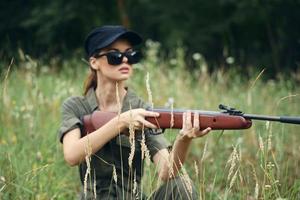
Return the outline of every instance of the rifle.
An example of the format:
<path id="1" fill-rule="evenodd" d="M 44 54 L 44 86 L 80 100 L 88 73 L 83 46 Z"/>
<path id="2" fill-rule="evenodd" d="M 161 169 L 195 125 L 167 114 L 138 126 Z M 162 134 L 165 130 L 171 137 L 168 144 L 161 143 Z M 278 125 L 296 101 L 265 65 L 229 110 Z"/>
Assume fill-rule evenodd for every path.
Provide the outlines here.
<path id="1" fill-rule="evenodd" d="M 241 111 L 235 109 L 221 104 L 219 106 L 220 112 L 214 111 L 190 110 L 192 113 L 192 121 L 193 119 L 193 113 L 199 113 L 199 117 L 200 129 L 203 130 L 210 126 L 214 130 L 229 130 L 246 129 L 252 127 L 252 120 L 276 121 L 277 122 L 295 124 L 300 124 L 300 116 L 270 116 L 266 115 L 246 114 Z M 187 111 L 183 109 L 147 109 L 147 110 L 156 112 L 160 113 L 159 117 L 146 117 L 145 119 L 150 122 L 154 124 L 161 129 L 166 129 L 170 128 L 175 129 L 182 129 L 182 117 L 183 113 Z M 96 130 L 102 126 L 113 118 L 117 116 L 117 113 L 111 112 L 96 111 L 89 115 L 85 115 L 82 120 L 84 127 L 84 135 L 92 132 Z"/>

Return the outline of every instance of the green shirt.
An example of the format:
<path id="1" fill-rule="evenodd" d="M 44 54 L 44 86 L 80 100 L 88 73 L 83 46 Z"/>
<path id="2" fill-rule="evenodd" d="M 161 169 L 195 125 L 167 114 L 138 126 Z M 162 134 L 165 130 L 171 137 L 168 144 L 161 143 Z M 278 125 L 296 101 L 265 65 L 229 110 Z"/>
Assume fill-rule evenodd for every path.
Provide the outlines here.
<path id="1" fill-rule="evenodd" d="M 143 171 L 143 162 L 141 156 L 141 145 L 140 143 L 142 134 L 136 132 L 135 137 L 135 152 L 132 164 L 132 169 L 129 169 L 128 160 L 130 152 L 130 145 L 129 138 L 122 134 L 111 140 L 97 152 L 91 156 L 91 160 L 90 164 L 91 168 L 91 175 L 87 182 L 93 184 L 87 184 L 88 190 L 91 190 L 95 182 L 96 181 L 96 186 L 97 192 L 104 190 L 110 187 L 113 179 L 112 177 L 113 173 L 113 166 L 115 166 L 118 178 L 117 179 L 118 186 L 122 186 L 126 189 L 130 190 L 130 187 L 128 186 L 129 180 L 133 179 L 133 173 L 136 178 L 137 183 L 140 184 Z M 59 137 L 61 142 L 66 133 L 76 128 L 83 130 L 83 124 L 81 120 L 84 115 L 90 114 L 96 110 L 100 110 L 98 105 L 94 89 L 90 89 L 86 96 L 71 97 L 64 101 L 62 108 L 62 122 L 59 131 Z M 154 135 L 150 132 L 154 132 L 158 133 L 162 130 L 146 129 L 145 132 L 145 143 L 149 151 L 151 159 L 159 150 L 170 147 L 170 143 L 165 139 L 163 135 Z M 128 89 L 122 105 L 122 112 L 128 111 L 131 108 L 146 108 L 147 106 L 138 96 L 129 89 Z M 80 176 L 83 185 L 87 167 L 86 162 L 82 162 L 79 166 Z M 124 185 L 121 183 L 123 173 L 123 179 Z"/>

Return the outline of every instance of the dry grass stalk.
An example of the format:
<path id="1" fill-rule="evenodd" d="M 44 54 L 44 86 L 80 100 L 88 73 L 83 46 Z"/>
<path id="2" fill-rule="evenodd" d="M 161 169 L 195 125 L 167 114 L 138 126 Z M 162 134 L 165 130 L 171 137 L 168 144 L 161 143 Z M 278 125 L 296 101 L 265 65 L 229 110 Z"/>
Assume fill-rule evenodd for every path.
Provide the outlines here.
<path id="1" fill-rule="evenodd" d="M 252 89 L 259 78 L 261 77 L 265 70 L 265 67 L 258 75 L 251 85 L 249 89 L 250 91 Z"/>
<path id="2" fill-rule="evenodd" d="M 300 94 L 293 94 L 286 96 L 279 99 L 276 103 L 276 110 L 277 108 L 282 101 L 287 99 L 295 97 L 300 96 Z"/>
<path id="3" fill-rule="evenodd" d="M 196 177 L 199 177 L 199 171 L 198 166 L 196 161 L 194 159 L 194 165 Z"/>
<path id="4" fill-rule="evenodd" d="M 113 167 L 113 179 L 116 184 L 117 182 L 117 177 L 116 168 L 114 164 Z"/>
<path id="5" fill-rule="evenodd" d="M 257 200 L 259 196 L 259 185 L 256 181 L 254 193 L 254 198 Z"/>
<path id="6" fill-rule="evenodd" d="M 6 180 L 4 176 L 0 176 L 0 182 L 4 183 L 2 184 L 4 185 L 0 188 L 0 192 L 1 192 L 5 189 L 6 185 Z"/>
<path id="7" fill-rule="evenodd" d="M 132 125 L 130 125 L 129 128 L 129 139 L 131 146 L 130 154 L 128 158 L 129 166 L 131 169 L 132 167 L 132 162 L 134 157 L 135 151 L 135 135 L 134 131 L 135 132 Z"/>
<path id="8" fill-rule="evenodd" d="M 269 133 L 267 143 L 267 147 L 268 151 L 271 151 L 272 149 L 272 133 Z"/>
<path id="9" fill-rule="evenodd" d="M 172 153 L 170 153 L 170 156 L 169 156 L 167 164 L 168 164 L 169 174 L 168 173 L 170 179 L 171 178 L 174 176 L 173 162 L 174 164 L 174 154 Z"/>
<path id="10" fill-rule="evenodd" d="M 229 172 L 227 179 L 228 180 L 230 180 L 233 173 L 236 165 L 237 165 L 237 161 L 239 161 L 239 155 L 236 149 L 236 147 L 233 147 L 233 151 L 230 156 L 229 160 L 228 160 L 226 165 L 230 163 L 230 167 Z"/>
<path id="11" fill-rule="evenodd" d="M 87 169 L 85 174 L 84 183 L 84 193 L 86 199 L 87 193 L 87 186 L 88 176 L 90 176 L 91 172 L 91 165 L 90 167 L 91 157 L 92 151 L 89 139 L 89 137 L 87 134 L 87 144 L 85 148 L 85 154 L 86 152 L 85 160 L 87 165 Z"/>
<path id="12" fill-rule="evenodd" d="M 230 167 L 227 179 L 228 182 L 229 180 L 229 191 L 231 191 L 231 189 L 236 181 L 238 174 L 242 183 L 243 179 L 239 170 L 239 163 L 241 160 L 241 152 L 238 152 L 236 148 L 237 147 L 233 147 L 233 150 L 230 156 L 229 160 L 228 160 L 226 165 L 228 165 L 230 162 Z"/>
<path id="13" fill-rule="evenodd" d="M 235 182 L 237 177 L 237 175 L 239 171 L 239 169 L 237 169 L 230 182 L 229 190 L 231 190 L 231 189 Z"/>
<path id="14" fill-rule="evenodd" d="M 145 142 L 145 138 L 144 125 L 142 128 L 142 139 L 140 145 L 141 143 L 141 150 L 142 160 L 146 159 L 146 163 L 148 167 L 150 164 L 150 155 L 149 151 Z"/>
<path id="15" fill-rule="evenodd" d="M 254 180 L 256 184 L 255 185 L 254 194 L 254 198 L 257 200 L 259 195 L 259 187 L 258 180 L 257 176 L 256 171 L 252 163 L 250 163 L 251 169 L 252 167 L 252 172 L 254 179 Z"/>
<path id="16" fill-rule="evenodd" d="M 241 184 L 245 183 L 244 182 L 244 179 L 241 172 L 240 173 L 240 169 L 238 172 L 240 183 Z"/>
<path id="17" fill-rule="evenodd" d="M 119 90 L 118 82 L 116 82 L 116 96 L 118 108 L 118 116 L 120 116 L 122 107 L 120 100 L 119 92 L 118 88 Z"/>
<path id="18" fill-rule="evenodd" d="M 0 193 L 1 192 L 5 189 L 6 185 L 5 183 L 0 189 Z"/>
<path id="19" fill-rule="evenodd" d="M 129 141 L 131 145 L 130 152 L 130 154 L 128 158 L 129 167 L 132 168 L 132 162 L 134 157 L 135 149 L 135 133 L 134 124 L 131 122 L 129 125 Z M 130 109 L 131 111 L 131 107 L 130 105 Z"/>
<path id="20" fill-rule="evenodd" d="M 254 166 L 251 164 L 253 176 L 254 176 L 254 179 L 257 184 L 258 180 Z"/>
<path id="21" fill-rule="evenodd" d="M 119 122 L 121 112 L 122 110 L 122 105 L 120 101 L 119 90 L 119 86 L 117 81 L 116 83 L 116 95 L 118 107 L 118 120 Z M 115 167 L 113 164 L 113 177 L 115 182 L 117 183 L 117 176 Z M 121 160 L 121 166 L 123 166 L 123 163 L 122 148 L 120 144 L 119 148 Z M 123 167 L 121 167 L 121 179 L 122 185 L 124 184 Z M 122 192 L 123 198 L 124 200 L 124 190 L 122 187 Z M 120 127 L 118 131 L 119 137 L 121 133 Z M 121 143 L 121 137 L 118 138 L 120 143 Z M 131 109 L 131 104 L 130 107 Z"/>
<path id="22" fill-rule="evenodd" d="M 94 171 L 94 182 L 93 189 L 94 199 L 97 199 L 97 195 L 96 190 L 97 192 L 96 187 L 96 177 L 95 168 Z"/>
<path id="23" fill-rule="evenodd" d="M 270 121 L 267 121 L 266 124 L 266 130 L 267 130 L 269 134 L 268 135 L 267 144 L 267 148 L 268 152 L 272 150 L 272 126 L 270 125 Z"/>
<path id="24" fill-rule="evenodd" d="M 266 127 L 267 132 L 270 128 L 270 121 L 266 121 L 266 125 L 265 123 Z"/>
<path id="25" fill-rule="evenodd" d="M 248 90 L 247 97 L 247 103 L 249 106 L 252 105 L 252 95 L 251 91 L 252 89 L 255 85 L 259 78 L 261 77 L 265 70 L 265 67 L 258 75 L 255 79 L 250 86 Z"/>
<path id="26" fill-rule="evenodd" d="M 142 153 L 142 159 L 143 159 L 145 155 L 146 161 L 146 163 L 149 167 L 150 161 L 150 154 L 148 149 L 145 143 L 145 136 L 144 131 L 144 127 L 143 125 L 142 132 L 142 139 L 141 143 Z M 148 101 L 152 109 L 154 106 L 153 100 L 152 93 L 150 85 L 150 76 L 149 72 L 147 72 L 146 77 L 146 86 L 148 97 Z"/>
<path id="27" fill-rule="evenodd" d="M 174 104 L 172 101 L 170 107 L 171 105 L 171 116 L 170 123 L 170 127 L 171 129 L 174 125 Z"/>
<path id="28" fill-rule="evenodd" d="M 192 182 L 186 170 L 182 164 L 183 163 L 179 162 L 181 167 L 182 173 L 181 179 L 182 178 L 188 192 L 192 195 L 193 190 L 192 189 Z"/>
<path id="29" fill-rule="evenodd" d="M 150 77 L 149 72 L 147 72 L 146 77 L 146 86 L 148 97 L 148 101 L 152 109 L 154 106 L 153 101 L 152 94 L 150 86 Z"/>
<path id="30" fill-rule="evenodd" d="M 270 189 L 271 187 L 272 186 L 268 184 L 266 185 L 265 186 L 266 189 Z"/>
<path id="31" fill-rule="evenodd" d="M 3 94 L 2 92 L 3 96 L 3 102 L 5 107 L 9 107 L 10 101 L 8 93 L 7 95 L 7 90 L 8 78 L 10 71 L 12 65 L 14 61 L 14 59 L 12 58 L 7 70 L 7 72 L 6 72 L 3 84 Z"/>
<path id="32" fill-rule="evenodd" d="M 264 143 L 262 138 L 259 134 L 259 148 L 264 155 Z"/>
<path id="33" fill-rule="evenodd" d="M 134 195 L 138 194 L 137 193 L 137 187 L 136 174 L 136 170 L 134 174 L 133 186 L 133 190 L 132 190 Z"/>
<path id="34" fill-rule="evenodd" d="M 23 174 L 24 177 L 26 177 L 26 182 L 34 180 L 38 175 L 46 172 L 46 169 L 52 165 L 54 164 L 47 164 L 39 167 L 36 165 L 33 166 L 32 169 Z M 7 182 L 7 186 L 8 185 L 11 183 Z M 10 160 L 9 162 L 11 162 Z"/>
<path id="35" fill-rule="evenodd" d="M 201 163 L 203 163 L 203 161 L 204 161 L 207 150 L 208 141 L 206 140 L 204 147 L 203 152 L 201 159 Z"/>

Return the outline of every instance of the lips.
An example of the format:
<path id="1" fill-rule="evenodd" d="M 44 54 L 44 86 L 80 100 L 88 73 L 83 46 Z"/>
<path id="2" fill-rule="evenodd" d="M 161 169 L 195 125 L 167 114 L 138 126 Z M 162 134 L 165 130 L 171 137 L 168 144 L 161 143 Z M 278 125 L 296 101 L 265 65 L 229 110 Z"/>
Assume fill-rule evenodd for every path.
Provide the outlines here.
<path id="1" fill-rule="evenodd" d="M 128 68 L 130 67 L 122 67 L 117 71 L 119 71 L 123 73 L 128 73 L 130 69 Z"/>

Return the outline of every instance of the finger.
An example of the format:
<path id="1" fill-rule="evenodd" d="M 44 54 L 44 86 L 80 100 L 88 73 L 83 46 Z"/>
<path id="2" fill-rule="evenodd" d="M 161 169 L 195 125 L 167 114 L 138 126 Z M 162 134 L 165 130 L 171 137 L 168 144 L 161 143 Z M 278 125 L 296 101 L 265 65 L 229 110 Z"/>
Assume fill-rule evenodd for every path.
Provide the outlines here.
<path id="1" fill-rule="evenodd" d="M 195 112 L 194 114 L 194 118 L 193 125 L 195 131 L 198 131 L 200 129 L 199 118 L 199 113 Z"/>
<path id="2" fill-rule="evenodd" d="M 141 114 L 146 117 L 146 116 L 149 117 L 158 117 L 159 115 L 159 113 L 157 112 L 147 111 L 145 111 Z"/>
<path id="3" fill-rule="evenodd" d="M 191 113 L 189 110 L 186 115 L 186 124 L 187 128 L 192 128 L 191 114 Z"/>
<path id="4" fill-rule="evenodd" d="M 146 127 L 155 129 L 159 128 L 157 126 L 153 124 L 146 120 L 141 120 L 141 123 Z"/>
<path id="5" fill-rule="evenodd" d="M 182 116 L 182 129 L 185 130 L 186 128 L 186 113 L 184 112 Z"/>
<path id="6" fill-rule="evenodd" d="M 202 131 L 198 133 L 201 133 L 197 136 L 201 136 L 201 137 L 209 133 L 212 129 L 209 127 L 205 129 Z"/>

